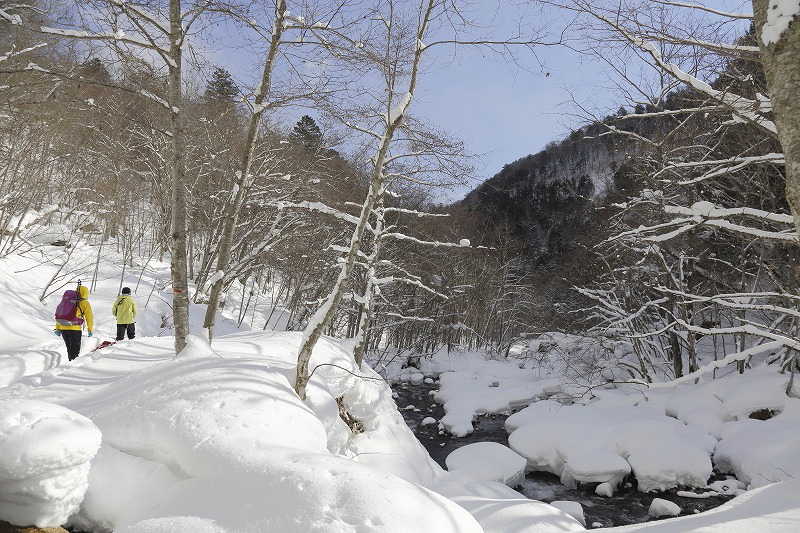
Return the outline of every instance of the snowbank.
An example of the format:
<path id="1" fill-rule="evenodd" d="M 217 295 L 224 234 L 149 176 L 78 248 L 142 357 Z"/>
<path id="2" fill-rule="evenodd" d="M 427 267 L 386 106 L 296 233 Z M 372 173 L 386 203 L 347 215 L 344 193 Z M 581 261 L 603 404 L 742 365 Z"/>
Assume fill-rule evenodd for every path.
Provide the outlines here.
<path id="1" fill-rule="evenodd" d="M 101 433 L 90 420 L 63 407 L 42 401 L 9 399 L 0 402 L 0 519 L 19 526 L 35 525 L 42 527 L 64 523 L 78 508 L 88 487 L 89 462 L 100 447 Z"/>
<path id="2" fill-rule="evenodd" d="M 616 533 L 627 533 L 635 531 L 644 531 L 648 533 L 684 533 L 688 532 L 703 533 L 793 533 L 797 531 L 797 526 L 800 515 L 798 496 L 800 492 L 800 479 L 776 484 L 752 490 L 714 509 L 697 515 L 606 529 L 597 529 L 593 531 L 606 531 Z"/>
<path id="3" fill-rule="evenodd" d="M 239 471 L 218 477 L 195 477 L 175 484 L 166 496 L 153 502 L 154 506 L 135 517 L 119 521 L 114 530 L 126 533 L 140 532 L 145 533 L 183 531 L 212 531 L 351 532 L 360 531 L 415 532 L 429 530 L 451 532 L 481 532 L 480 527 L 468 512 L 440 495 L 383 471 L 365 466 L 353 461 L 322 454 L 313 454 L 273 448 L 270 460 L 265 463 L 262 471 Z"/>

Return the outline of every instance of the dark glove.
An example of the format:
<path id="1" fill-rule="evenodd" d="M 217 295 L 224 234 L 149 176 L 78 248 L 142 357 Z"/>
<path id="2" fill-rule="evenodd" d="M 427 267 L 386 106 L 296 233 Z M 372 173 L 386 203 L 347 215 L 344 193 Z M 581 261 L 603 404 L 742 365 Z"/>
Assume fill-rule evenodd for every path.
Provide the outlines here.
<path id="1" fill-rule="evenodd" d="M 89 331 L 91 332 L 88 332 L 88 337 L 92 337 L 93 336 L 93 332 Z"/>
<path id="2" fill-rule="evenodd" d="M 54 330 L 54 334 L 57 336 L 61 336 L 61 331 L 59 330 Z"/>

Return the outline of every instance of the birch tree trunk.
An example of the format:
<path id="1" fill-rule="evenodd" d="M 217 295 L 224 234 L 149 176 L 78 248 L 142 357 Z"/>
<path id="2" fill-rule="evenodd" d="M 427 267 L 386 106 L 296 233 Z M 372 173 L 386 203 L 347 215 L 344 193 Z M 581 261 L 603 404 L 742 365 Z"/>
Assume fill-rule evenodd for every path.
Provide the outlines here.
<path id="1" fill-rule="evenodd" d="M 209 342 L 213 337 L 216 314 L 225 285 L 227 271 L 230 263 L 233 235 L 246 194 L 256 144 L 260 130 L 261 118 L 267 107 L 264 102 L 269 94 L 278 48 L 285 28 L 284 22 L 288 14 L 285 0 L 277 0 L 275 11 L 275 21 L 269 50 L 266 58 L 258 93 L 256 95 L 254 108 L 251 115 L 240 169 L 235 182 L 233 202 L 225 212 L 223 226 L 223 234 L 218 248 L 217 271 L 223 273 L 216 280 L 211 289 L 203 326 L 207 331 Z"/>
<path id="2" fill-rule="evenodd" d="M 353 350 L 353 354 L 356 365 L 360 368 L 362 363 L 366 347 L 367 335 L 374 312 L 373 306 L 377 288 L 375 280 L 377 273 L 376 265 L 381 255 L 382 233 L 385 225 L 384 218 L 384 212 L 381 205 L 376 211 L 376 219 L 374 231 L 375 237 L 374 247 L 368 263 L 366 275 L 366 284 L 364 292 L 361 312 L 358 318 L 356 331 L 353 336 L 355 339 L 355 346 Z"/>
<path id="3" fill-rule="evenodd" d="M 779 33 L 773 26 L 776 9 L 770 8 L 775 0 L 752 0 L 755 27 L 773 110 L 773 115 L 785 156 L 786 180 L 786 194 L 794 219 L 796 232 L 800 235 L 800 99 L 798 95 L 800 91 L 800 12 L 795 13 L 793 17 L 784 15 L 784 23 L 788 17 L 791 21 L 786 29 Z M 768 20 L 771 10 L 773 15 Z"/>
<path id="4" fill-rule="evenodd" d="M 169 11 L 170 35 L 170 43 L 168 67 L 168 100 L 171 116 L 171 195 L 172 209 L 170 235 L 171 253 L 171 271 L 173 291 L 173 318 L 175 330 L 175 349 L 176 355 L 185 347 L 189 333 L 188 286 L 187 207 L 185 167 L 185 143 L 183 119 L 181 114 L 182 94 L 181 80 L 182 72 L 182 49 L 184 38 L 182 24 L 180 0 L 170 0 Z"/>
<path id="5" fill-rule="evenodd" d="M 406 94 L 396 106 L 392 106 L 391 98 L 387 96 L 384 134 L 379 139 L 370 177 L 369 191 L 362 207 L 358 222 L 352 234 L 348 250 L 341 264 L 340 271 L 333 288 L 323 303 L 311 318 L 304 332 L 298 355 L 297 373 L 295 385 L 295 390 L 300 398 L 305 400 L 307 383 L 309 379 L 309 362 L 314 347 L 333 317 L 344 293 L 362 244 L 363 237 L 373 210 L 385 193 L 385 179 L 384 168 L 393 138 L 411 104 L 417 85 L 419 69 L 424 48 L 423 40 L 436 3 L 436 0 L 427 0 L 427 6 L 422 9 L 417 27 L 416 38 Z M 395 73 L 387 79 L 387 94 L 391 95 L 397 82 L 395 65 L 386 64 L 386 70 Z M 386 22 L 391 33 L 391 18 Z"/>

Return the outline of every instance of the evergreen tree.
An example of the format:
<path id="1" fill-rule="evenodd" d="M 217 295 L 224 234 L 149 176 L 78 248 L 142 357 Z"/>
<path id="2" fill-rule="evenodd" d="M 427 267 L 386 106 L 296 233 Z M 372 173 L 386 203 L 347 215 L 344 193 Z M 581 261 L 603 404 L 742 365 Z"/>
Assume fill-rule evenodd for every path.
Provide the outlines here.
<path id="1" fill-rule="evenodd" d="M 289 136 L 289 140 L 310 150 L 315 150 L 321 145 L 322 131 L 311 116 L 304 115 L 296 124 Z"/>
<path id="2" fill-rule="evenodd" d="M 106 84 L 111 82 L 111 76 L 105 64 L 98 58 L 92 58 L 83 62 L 79 67 L 77 72 L 80 77 L 96 82 Z"/>
<path id="3" fill-rule="evenodd" d="M 239 88 L 228 71 L 220 67 L 215 67 L 214 71 L 206 87 L 205 95 L 206 99 L 220 101 L 231 101 L 239 92 Z"/>

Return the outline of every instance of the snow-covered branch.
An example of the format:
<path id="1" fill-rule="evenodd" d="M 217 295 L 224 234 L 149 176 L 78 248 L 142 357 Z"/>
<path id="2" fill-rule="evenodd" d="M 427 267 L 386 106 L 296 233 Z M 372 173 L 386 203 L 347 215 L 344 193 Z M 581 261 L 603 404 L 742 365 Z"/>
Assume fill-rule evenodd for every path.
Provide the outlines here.
<path id="1" fill-rule="evenodd" d="M 791 227 L 780 231 L 769 231 L 733 223 L 725 218 L 738 215 L 754 218 L 765 221 L 792 225 L 794 220 L 791 215 L 772 213 L 750 208 L 734 208 L 728 209 L 718 208 L 710 202 L 702 201 L 694 203 L 691 207 L 671 206 L 663 207 L 666 213 L 686 216 L 668 222 L 648 227 L 643 226 L 621 233 L 609 238 L 606 242 L 633 237 L 638 237 L 651 242 L 663 242 L 671 239 L 696 227 L 703 226 L 712 226 L 753 237 L 789 242 L 793 243 L 800 242 L 797 235 Z M 677 228 L 667 233 L 651 234 L 671 227 Z"/>
<path id="2" fill-rule="evenodd" d="M 758 126 L 773 135 L 777 136 L 777 130 L 774 123 L 756 110 L 761 108 L 760 102 L 753 100 L 728 92 L 714 89 L 707 83 L 682 70 L 675 63 L 668 63 L 664 61 L 658 49 L 653 44 L 635 36 L 630 35 L 621 28 L 619 29 L 628 39 L 650 55 L 658 66 L 692 88 L 707 95 L 723 104 L 744 120 Z"/>
<path id="3" fill-rule="evenodd" d="M 41 33 L 74 39 L 83 40 L 110 41 L 134 45 L 158 51 L 163 54 L 169 53 L 169 49 L 162 46 L 155 45 L 152 41 L 130 36 L 121 31 L 96 33 L 83 30 L 77 30 L 57 28 L 43 26 L 38 29 Z"/>
<path id="4" fill-rule="evenodd" d="M 786 214 L 774 213 L 752 208 L 743 207 L 739 208 L 719 208 L 710 202 L 703 201 L 694 203 L 691 207 L 675 206 L 664 206 L 665 213 L 687 215 L 695 217 L 714 218 L 723 218 L 736 215 L 742 215 L 767 221 L 792 225 L 794 222 L 792 215 Z"/>
<path id="5" fill-rule="evenodd" d="M 739 352 L 734 352 L 721 359 L 708 364 L 691 373 L 670 381 L 661 383 L 648 383 L 648 388 L 670 388 L 683 383 L 693 382 L 700 377 L 738 361 L 743 361 L 757 354 L 778 350 L 787 346 L 787 344 L 781 341 L 772 341 L 749 348 Z M 795 343 L 795 348 L 800 347 L 800 343 Z"/>
<path id="6" fill-rule="evenodd" d="M 735 13 L 722 11 L 698 4 L 692 4 L 662 0 L 652 0 L 656 3 L 699 10 L 733 19 L 739 19 L 750 20 L 754 17 L 752 13 Z"/>
<path id="7" fill-rule="evenodd" d="M 628 30 L 622 27 L 620 23 L 594 11 L 590 11 L 592 15 L 612 28 L 630 42 L 651 56 L 656 65 L 661 69 L 686 85 L 714 99 L 727 107 L 736 115 L 748 122 L 758 126 L 772 135 L 777 137 L 777 130 L 773 122 L 757 111 L 762 108 L 760 102 L 753 100 L 725 91 L 716 90 L 709 84 L 684 71 L 680 67 L 673 63 L 666 62 L 657 47 L 652 43 L 636 35 L 631 34 Z"/>
<path id="8" fill-rule="evenodd" d="M 128 16 L 134 16 L 140 19 L 148 22 L 163 32 L 164 35 L 169 35 L 171 30 L 168 21 L 163 19 L 154 13 L 150 12 L 135 4 L 127 0 L 111 0 L 109 2 L 128 14 Z"/>
<path id="9" fill-rule="evenodd" d="M 0 57 L 0 62 L 8 60 L 38 49 L 49 45 L 46 43 L 40 43 L 21 50 L 15 51 L 13 50 L 9 51 Z"/>
<path id="10" fill-rule="evenodd" d="M 15 14 L 11 14 L 4 10 L 5 9 L 0 8 L 0 18 L 1 18 L 9 22 L 13 25 L 22 25 L 22 19 L 19 15 Z"/>
<path id="11" fill-rule="evenodd" d="M 383 238 L 393 238 L 399 240 L 403 240 L 434 247 L 441 247 L 462 248 L 468 246 L 460 243 L 452 243 L 436 241 L 430 241 L 419 239 L 400 233 L 393 232 L 395 233 L 385 233 L 380 236 Z"/>
<path id="12" fill-rule="evenodd" d="M 662 173 L 676 169 L 689 168 L 695 168 L 711 166 L 717 166 L 721 167 L 705 173 L 698 177 L 687 180 L 678 181 L 678 184 L 683 185 L 693 184 L 740 170 L 751 164 L 785 164 L 785 156 L 781 153 L 771 153 L 757 156 L 741 157 L 735 157 L 723 160 L 719 160 L 697 161 L 674 163 L 667 166 L 655 173 L 653 177 L 657 177 Z"/>
<path id="13" fill-rule="evenodd" d="M 352 224 L 357 224 L 359 220 L 357 216 L 348 214 L 320 202 L 303 201 L 305 202 L 278 202 L 278 208 L 292 208 L 303 209 L 327 214 Z"/>
<path id="14" fill-rule="evenodd" d="M 138 93 L 145 97 L 150 99 L 167 109 L 172 111 L 172 106 L 164 99 L 150 92 L 143 89 L 139 89 Z"/>
<path id="15" fill-rule="evenodd" d="M 386 207 L 381 209 L 386 213 L 391 213 L 408 214 L 416 216 L 421 218 L 424 217 L 449 217 L 450 215 L 446 213 L 431 213 L 414 210 L 392 207 Z"/>
<path id="16" fill-rule="evenodd" d="M 677 295 L 683 297 L 687 303 L 715 303 L 727 308 L 741 310 L 763 311 L 791 316 L 800 319 L 800 311 L 794 309 L 771 304 L 763 304 L 753 303 L 750 301 L 754 299 L 773 298 L 787 298 L 796 300 L 800 304 L 800 299 L 787 294 L 772 293 L 760 294 L 756 293 L 748 294 L 726 294 L 707 296 L 702 296 L 683 292 L 665 287 L 655 287 L 656 290 Z"/>
<path id="17" fill-rule="evenodd" d="M 434 319 L 427 317 L 423 317 L 407 316 L 403 315 L 393 312 L 387 312 L 386 315 L 388 317 L 404 321 L 415 321 L 420 322 L 435 323 Z"/>

